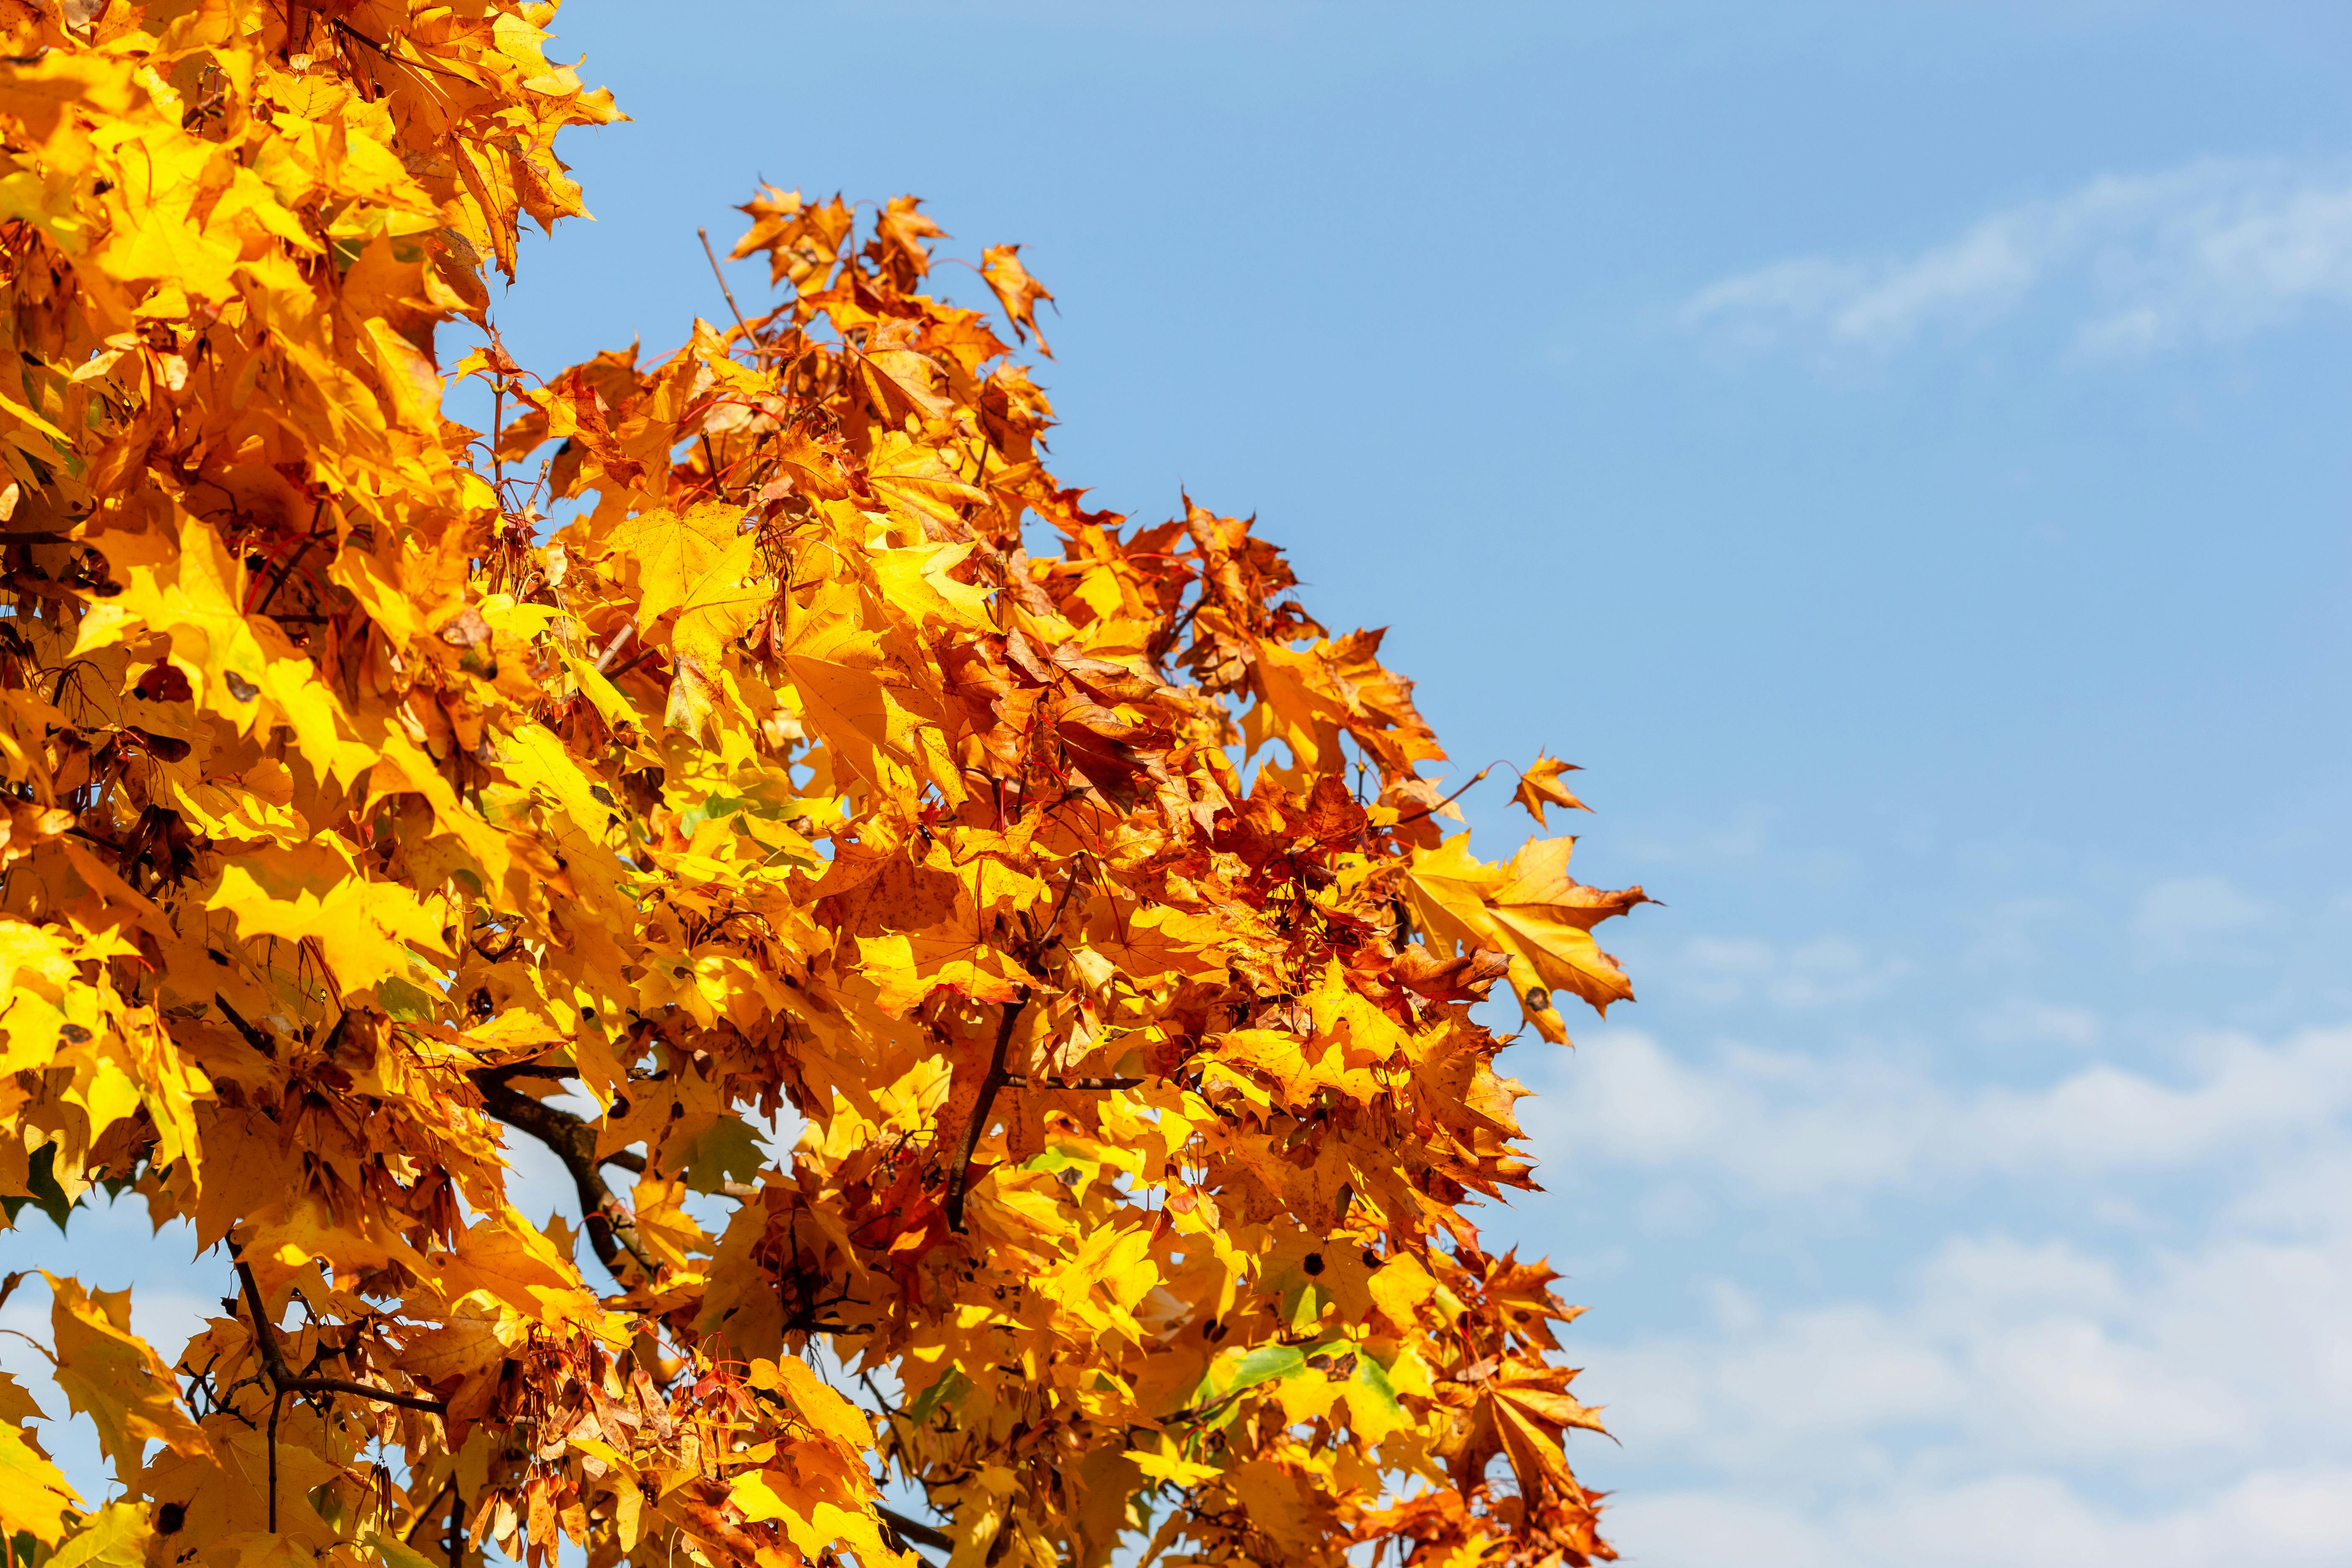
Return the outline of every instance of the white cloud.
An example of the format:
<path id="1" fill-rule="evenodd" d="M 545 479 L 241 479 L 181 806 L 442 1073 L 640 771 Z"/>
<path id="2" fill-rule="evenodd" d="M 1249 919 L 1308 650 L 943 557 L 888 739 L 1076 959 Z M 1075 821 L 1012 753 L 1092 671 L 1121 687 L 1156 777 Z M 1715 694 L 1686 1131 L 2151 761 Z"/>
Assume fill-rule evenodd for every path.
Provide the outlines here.
<path id="1" fill-rule="evenodd" d="M 1580 1392 L 1606 1406 L 1620 1448 L 1585 1447 L 1579 1461 L 1595 1485 L 1619 1487 L 1610 1533 L 1628 1560 L 1655 1568 L 1939 1568 L 1991 1560 L 2039 1568 L 2115 1563 L 2178 1568 L 2216 1561 L 2275 1568 L 2352 1561 L 2352 1027 L 2261 1039 L 2222 1033 L 2191 1038 L 2171 1071 L 2090 1062 L 2035 1088 L 1953 1088 L 1915 1067 L 1732 1047 L 1689 1058 L 1631 1031 L 1590 1037 L 1557 1094 L 1525 1105 L 1538 1135 L 1587 1165 L 1634 1166 L 1671 1184 L 1792 1212 L 1791 1197 L 1841 1190 L 1953 1199 L 1990 1174 L 2024 1177 L 2033 1199 L 1996 1225 L 1971 1204 L 1964 1233 L 1921 1236 L 1927 1255 L 1911 1268 L 1828 1290 L 1772 1269 L 1710 1285 L 1711 1321 L 1676 1331 L 1610 1333 L 1608 1313 L 1579 1331 Z M 2071 1237 L 2018 1231 L 2071 1223 L 2044 1195 L 2090 1196 L 2106 1177 L 2185 1173 L 2220 1200 L 2185 1211 L 2143 1184 L 2135 1194 L 2160 1218 L 2145 1230 L 2086 1225 Z M 2158 907 L 2218 907 L 2210 888 Z M 1902 1213 L 1905 1229 L 1934 1225 L 1916 1205 Z"/>
<path id="2" fill-rule="evenodd" d="M 2040 1088 L 1956 1089 L 1917 1068 L 1874 1057 L 1829 1058 L 1729 1046 L 1705 1063 L 1687 1060 L 1639 1030 L 1604 1030 L 1587 1036 L 1556 1088 L 1519 1109 L 1538 1152 L 1579 1165 L 1611 1163 L 1673 1173 L 1682 1180 L 1706 1172 L 1753 1196 L 1898 1187 L 1932 1180 L 1996 1174 L 2024 1177 L 2182 1170 L 2222 1155 L 2273 1151 L 2301 1137 L 2333 1133 L 2352 1103 L 2352 1028 L 2305 1030 L 2272 1046 L 2237 1034 L 2201 1037 L 2176 1082 L 2106 1060 L 2087 1065 Z"/>
<path id="3" fill-rule="evenodd" d="M 1722 820 L 1703 823 L 1684 819 L 1629 829 L 1622 848 L 1628 863 L 1651 868 L 1681 867 L 1713 867 L 1754 862 L 1770 849 L 1769 815 L 1760 807 L 1747 806 Z M 2352 908 L 2352 894 L 2345 895 L 2346 907 Z"/>
<path id="4" fill-rule="evenodd" d="M 1674 1495 L 1637 1492 L 1612 1516 L 1612 1535 L 1630 1560 L 1668 1568 L 1780 1563 L 1901 1568 L 1995 1559 L 2029 1564 L 2343 1562 L 2352 1555 L 2352 1469 L 2338 1468 L 2352 1452 L 2352 1327 L 2337 1306 L 2352 1284 L 2352 1198 L 2339 1187 L 2329 1236 L 2294 1245 L 2251 1243 L 2225 1222 L 2191 1251 L 2128 1264 L 2071 1245 L 1990 1236 L 1950 1239 L 1912 1276 L 1906 1299 L 1887 1306 L 1852 1301 L 1719 1314 L 1711 1332 L 1580 1345 L 1591 1395 L 1606 1403 L 1627 1460 L 1686 1477 Z"/>
<path id="5" fill-rule="evenodd" d="M 1700 1489 L 1654 1495 L 1622 1503 L 1609 1515 L 1614 1541 L 1641 1568 L 1975 1568 L 1993 1561 L 2011 1568 L 2077 1568 L 2129 1563 L 2134 1568 L 2205 1568 L 2217 1562 L 2258 1568 L 2342 1563 L 2352 1550 L 2352 1468 L 2295 1467 L 2253 1473 L 2224 1490 L 2189 1503 L 2130 1510 L 2096 1507 L 2049 1476 L 2008 1474 L 1806 1510 L 1780 1498 L 1752 1498 Z"/>
<path id="6" fill-rule="evenodd" d="M 2276 162 L 2208 159 L 2158 174 L 2101 177 L 2064 195 L 1995 211 L 1946 241 L 1909 255 L 1866 259 L 1813 257 L 1790 259 L 1717 281 L 1696 293 L 1682 309 L 1683 322 L 1754 348 L 1792 343 L 1835 351 L 1891 352 L 1934 330 L 1964 336 L 2044 295 L 2064 295 L 2076 350 L 2096 355 L 2139 353 L 2194 342 L 2233 338 L 2288 322 L 2313 308 L 2352 305 L 2352 175 L 2301 171 Z"/>

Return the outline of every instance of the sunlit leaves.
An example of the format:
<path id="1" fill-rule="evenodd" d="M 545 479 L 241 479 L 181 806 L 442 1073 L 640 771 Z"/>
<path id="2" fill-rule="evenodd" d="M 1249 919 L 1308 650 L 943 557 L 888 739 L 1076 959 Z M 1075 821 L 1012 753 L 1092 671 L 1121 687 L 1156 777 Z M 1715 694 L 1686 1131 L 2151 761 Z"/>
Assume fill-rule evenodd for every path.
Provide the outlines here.
<path id="1" fill-rule="evenodd" d="M 1051 297 L 1012 245 L 979 252 L 994 313 L 944 299 L 950 240 L 910 196 L 863 206 L 761 187 L 735 257 L 768 256 L 775 297 L 656 356 L 620 349 L 542 378 L 491 330 L 488 271 L 513 269 L 517 227 L 583 210 L 552 142 L 614 110 L 549 54 L 550 5 L 117 5 L 0 22 L 0 259 L 14 310 L 0 319 L 0 1195 L 26 1224 L 114 1191 L 193 1226 L 225 1300 L 185 1347 L 146 1345 L 123 1299 L 58 1278 L 46 1350 L 124 1489 L 103 1507 L 75 1497 L 28 1428 L 41 1415 L 0 1382 L 0 1527 L 63 1563 L 444 1563 L 784 1568 L 943 1548 L 962 1565 L 1108 1564 L 1142 1548 L 1192 1561 L 1333 1564 L 1379 1541 L 1419 1562 L 1560 1564 L 1608 1554 L 1565 1444 L 1593 1419 L 1549 1358 L 1569 1317 L 1544 1268 L 1484 1253 L 1474 1203 L 1529 1185 L 1530 1163 L 1479 1005 L 1506 976 L 1539 1032 L 1565 1038 L 1556 998 L 1630 994 L 1591 929 L 1644 900 L 1571 881 L 1562 838 L 1493 864 L 1439 837 L 1441 749 L 1371 630 L 1331 634 L 1256 524 L 1194 503 L 1158 523 L 1097 510 L 1044 468 L 1048 402 L 1013 353 Z M 570 1196 L 555 1215 L 517 1207 L 522 1143 L 561 1165 Z M 443 417 L 444 377 L 475 382 L 500 424 L 478 433 Z M 1539 756 L 1516 797 L 1534 813 L 1578 804 Z M 879 1509 L 886 1475 L 913 1486 L 934 1526 Z"/>

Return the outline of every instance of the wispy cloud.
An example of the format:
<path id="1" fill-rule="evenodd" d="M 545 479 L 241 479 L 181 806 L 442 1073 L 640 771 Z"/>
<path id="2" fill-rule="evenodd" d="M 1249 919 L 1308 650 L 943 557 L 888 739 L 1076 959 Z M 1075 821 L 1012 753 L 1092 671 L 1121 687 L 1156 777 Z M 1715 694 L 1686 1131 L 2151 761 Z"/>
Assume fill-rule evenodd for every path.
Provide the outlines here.
<path id="1" fill-rule="evenodd" d="M 2352 1111 L 2352 1028 L 2305 1029 L 2273 1045 L 2231 1033 L 2201 1037 L 2177 1082 L 2105 1060 L 2082 1066 L 2041 1088 L 1957 1088 L 1906 1063 L 1737 1047 L 1690 1058 L 1637 1030 L 1601 1030 L 1588 1036 L 1564 1087 L 1524 1105 L 1520 1113 L 1541 1154 L 1571 1152 L 1575 1165 L 1617 1164 L 1692 1177 L 1708 1174 L 1759 1200 L 1834 1191 L 1899 1191 L 1925 1183 L 2000 1176 L 2035 1180 L 2184 1170 L 2211 1160 L 2341 1136 L 2340 1120 Z"/>
<path id="2" fill-rule="evenodd" d="M 2345 1468 L 2345 1401 L 2352 1396 L 2352 1342 L 2337 1303 L 2352 1281 L 2352 1208 L 2325 1162 L 2289 1173 L 2322 1207 L 2289 1234 L 2257 1234 L 2240 1214 L 2226 1214 L 2191 1245 L 2140 1260 L 2061 1241 L 2027 1242 L 1999 1233 L 1951 1237 L 1919 1266 L 1896 1302 L 1834 1301 L 1773 1310 L 1721 1287 L 1711 1330 L 1586 1347 L 1594 1396 L 1612 1401 L 1612 1427 L 1631 1455 L 1684 1467 L 1696 1482 L 1676 1494 L 1628 1496 L 1615 1516 L 1616 1538 L 1657 1568 L 1717 1568 L 1730 1562 L 1829 1568 L 1957 1564 L 1995 1557 L 2025 1564 L 2340 1563 L 2352 1550 L 2352 1470 Z"/>
<path id="3" fill-rule="evenodd" d="M 1890 1294 L 1773 1300 L 1718 1281 L 1711 1325 L 1580 1343 L 1589 1396 L 1605 1403 L 1626 1459 L 1678 1479 L 1673 1492 L 1626 1487 L 1612 1518 L 1616 1542 L 1652 1568 L 1940 1568 L 1994 1558 L 2039 1568 L 2125 1562 L 2172 1568 L 2221 1560 L 2266 1567 L 2352 1562 L 2352 1338 L 2340 1306 L 2352 1282 L 2352 1140 L 2343 1124 L 2352 1032 L 2313 1031 L 2269 1047 L 2237 1042 L 2182 1091 L 2083 1074 L 2038 1097 L 1946 1096 L 1936 1118 L 1897 1098 L 1897 1137 L 1849 1137 L 1852 1149 L 1906 1150 L 1919 1167 L 1964 1173 L 1968 1148 L 2012 1125 L 1992 1161 L 2063 1182 L 2084 1159 L 2061 1139 L 2084 1136 L 2097 1163 L 2190 1170 L 2231 1199 L 2199 1221 L 2184 1214 L 2160 1249 L 2125 1229 L 2062 1240 L 1974 1227 L 1947 1235 Z M 1757 1152 L 1858 1123 L 1890 1102 L 1883 1093 L 1843 1100 L 1825 1079 L 1787 1102 L 1729 1173 L 1744 1182 L 1773 1168 Z M 1684 1104 L 1675 1115 L 1654 1107 L 1650 1131 L 1682 1142 L 1684 1167 L 1739 1131 L 1711 1110 Z M 2301 1151 L 2282 1154 L 2278 1131 L 2300 1123 Z M 1586 1045 L 1593 1064 L 1619 1040 Z"/>
<path id="4" fill-rule="evenodd" d="M 2102 177 L 2062 196 L 1997 210 L 1947 240 L 1907 256 L 1795 258 L 1722 279 L 1692 296 L 1680 313 L 1685 325 L 1753 348 L 1789 346 L 1836 353 L 1887 353 L 1931 334 L 1968 335 L 2027 307 L 2051 301 L 2066 316 L 2072 348 L 2088 355 L 2129 354 L 2236 337 L 2287 323 L 2312 309 L 2352 306 L 2352 173 L 2300 169 L 2280 162 L 2208 159 L 2157 174 Z"/>

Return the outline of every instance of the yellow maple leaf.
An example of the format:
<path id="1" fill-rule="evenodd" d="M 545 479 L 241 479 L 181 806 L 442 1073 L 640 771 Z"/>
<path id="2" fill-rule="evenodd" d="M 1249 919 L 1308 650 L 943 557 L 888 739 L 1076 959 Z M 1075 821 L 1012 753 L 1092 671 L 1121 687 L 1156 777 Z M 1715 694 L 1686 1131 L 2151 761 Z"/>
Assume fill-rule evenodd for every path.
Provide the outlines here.
<path id="1" fill-rule="evenodd" d="M 1560 775 L 1567 771 L 1577 771 L 1574 765 L 1549 756 L 1541 756 L 1522 772 L 1513 799 L 1534 816 L 1539 826 L 1546 826 L 1545 812 L 1548 804 L 1571 809 L 1590 809 L 1559 782 Z"/>
<path id="2" fill-rule="evenodd" d="M 683 605 L 716 576 L 740 578 L 756 552 L 757 537 L 745 531 L 743 509 L 719 502 L 704 502 L 679 511 L 655 510 L 631 518 L 615 527 L 603 542 L 603 549 L 633 574 L 638 595 L 635 622 L 641 633 Z"/>
<path id="3" fill-rule="evenodd" d="M 267 936 L 315 944 L 341 988 L 355 991 L 410 973 L 412 950 L 443 953 L 443 919 L 410 888 L 362 875 L 342 839 L 324 835 L 303 846 L 257 850 L 227 866 L 204 907 L 230 913 L 246 940 Z"/>
<path id="4" fill-rule="evenodd" d="M 1551 1000 L 1554 991 L 1565 991 L 1603 1011 L 1610 1003 L 1632 998 L 1631 984 L 1612 957 L 1601 951 L 1591 935 L 1591 926 L 1649 900 L 1639 888 L 1612 892 L 1578 884 L 1565 875 L 1573 838 L 1530 841 L 1507 866 L 1480 861 L 1469 855 L 1467 833 L 1451 837 L 1437 850 L 1416 851 L 1407 882 L 1413 907 L 1430 930 L 1469 950 L 1484 948 L 1504 952 L 1511 961 L 1510 978 L 1529 1017 L 1547 1039 L 1564 1044 L 1566 1030 Z"/>
<path id="5" fill-rule="evenodd" d="M 15 1422 L 0 1417 L 0 1531 L 10 1537 L 25 1531 L 44 1543 L 55 1545 L 64 1532 L 63 1514 L 80 1506 L 80 1500 L 58 1468 Z"/>
<path id="6" fill-rule="evenodd" d="M 935 927 L 920 932 L 891 932 L 878 937 L 856 939 L 860 973 L 877 988 L 877 1005 L 889 1016 L 902 1016 L 936 993 L 947 990 L 978 1002 L 1004 1004 L 1017 995 L 1028 979 L 1001 951 L 979 942 L 967 931 L 949 927 Z"/>
<path id="7" fill-rule="evenodd" d="M 146 1443 L 158 1440 L 184 1457 L 209 1457 L 213 1445 L 183 1407 L 170 1367 L 147 1342 L 130 1330 L 130 1290 L 87 1292 L 77 1279 L 43 1273 L 53 1294 L 51 1342 L 56 1360 L 55 1379 L 75 1410 L 94 1422 L 101 1448 L 121 1479 L 136 1476 Z"/>
<path id="8" fill-rule="evenodd" d="M 873 1430 L 866 1416 L 840 1394 L 824 1383 L 805 1363 L 791 1355 L 777 1361 L 757 1361 L 751 1366 L 748 1380 L 752 1387 L 780 1392 L 796 1413 L 818 1436 L 838 1446 L 852 1457 L 862 1453 L 873 1440 Z"/>

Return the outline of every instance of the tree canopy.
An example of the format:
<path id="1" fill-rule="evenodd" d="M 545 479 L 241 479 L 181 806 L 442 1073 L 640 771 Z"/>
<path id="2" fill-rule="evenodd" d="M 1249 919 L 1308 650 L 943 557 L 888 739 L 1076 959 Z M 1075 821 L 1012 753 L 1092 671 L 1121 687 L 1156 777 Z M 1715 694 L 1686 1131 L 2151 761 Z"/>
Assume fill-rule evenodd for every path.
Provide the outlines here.
<path id="1" fill-rule="evenodd" d="M 1564 1043 L 1561 1005 L 1631 994 L 1591 930 L 1644 900 L 1572 880 L 1570 837 L 1538 837 L 1496 863 L 1446 833 L 1441 748 L 1370 630 L 1331 635 L 1254 524 L 1194 504 L 1148 526 L 1096 508 L 1045 466 L 1052 408 L 1019 354 L 1048 295 L 1010 245 L 982 252 L 994 313 L 951 303 L 932 278 L 945 237 L 912 197 L 858 206 L 761 187 L 734 256 L 767 258 L 774 289 L 656 359 L 624 348 L 543 377 L 509 358 L 489 311 L 491 274 L 514 275 L 519 227 L 583 212 L 555 142 L 617 110 L 544 51 L 555 6 L 507 0 L 0 0 L 0 569 L 1 1188 L 12 1223 L 123 1191 L 192 1231 L 221 1309 L 184 1347 L 136 1336 L 126 1293 L 49 1277 L 57 1411 L 0 1375 L 0 1534 L 26 1567 L 580 1562 L 771 1567 L 947 1552 L 953 1564 L 1337 1563 L 1369 1542 L 1416 1564 L 1579 1564 L 1610 1555 L 1562 1439 L 1598 1419 L 1570 1393 L 1551 1269 L 1487 1250 L 1466 1209 L 1533 1183 L 1483 999 Z M 39 1434 L 86 1421 L 111 1469 L 110 1498 L 78 1496 Z M 562 1164 L 577 1210 L 523 1213 L 509 1153 L 536 1142 Z M 1543 757 L 1519 774 L 1532 816 L 1578 804 Z M 495 416 L 478 431 L 444 411 L 457 382 Z"/>

